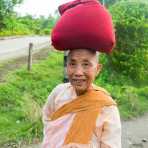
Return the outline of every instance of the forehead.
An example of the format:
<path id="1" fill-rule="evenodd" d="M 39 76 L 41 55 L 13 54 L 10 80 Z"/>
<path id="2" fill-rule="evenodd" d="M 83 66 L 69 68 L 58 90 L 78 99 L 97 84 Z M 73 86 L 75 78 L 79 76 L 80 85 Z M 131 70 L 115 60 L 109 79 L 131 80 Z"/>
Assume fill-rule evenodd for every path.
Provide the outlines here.
<path id="1" fill-rule="evenodd" d="M 91 60 L 96 58 L 96 52 L 92 51 L 90 51 L 87 49 L 78 49 L 76 50 L 71 50 L 68 55 L 69 59 L 74 60 L 74 59 L 77 60 Z"/>

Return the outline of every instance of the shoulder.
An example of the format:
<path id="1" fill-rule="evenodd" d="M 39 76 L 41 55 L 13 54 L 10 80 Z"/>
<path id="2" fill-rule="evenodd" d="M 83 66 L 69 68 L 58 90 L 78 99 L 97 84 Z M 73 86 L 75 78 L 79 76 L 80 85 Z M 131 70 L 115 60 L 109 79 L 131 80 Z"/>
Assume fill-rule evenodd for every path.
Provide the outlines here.
<path id="1" fill-rule="evenodd" d="M 52 91 L 52 93 L 58 93 L 70 87 L 71 87 L 70 83 L 60 83 L 62 84 L 58 84 Z"/>
<path id="2" fill-rule="evenodd" d="M 62 94 L 68 91 L 69 89 L 70 87 L 71 89 L 71 84 L 69 83 L 62 83 L 60 84 L 59 84 L 54 88 L 53 89 L 48 96 L 48 100 L 50 100 L 54 99 L 58 96 L 60 95 L 61 97 L 61 93 Z"/>
<path id="3" fill-rule="evenodd" d="M 55 86 L 49 94 L 47 98 L 47 100 L 45 104 L 45 106 L 46 106 L 50 105 L 52 109 L 53 109 L 55 105 L 55 101 L 58 96 L 60 95 L 61 97 L 61 93 L 62 93 L 66 90 L 67 90 L 68 87 L 70 87 L 70 83 L 60 83 L 62 84 L 58 84 L 56 87 Z"/>
<path id="4" fill-rule="evenodd" d="M 97 86 L 93 84 L 94 91 L 95 89 L 96 91 L 95 92 L 98 97 L 99 101 L 102 102 L 103 106 L 106 106 L 117 105 L 116 101 L 112 98 L 110 93 L 105 89 L 101 87 Z"/>
<path id="5" fill-rule="evenodd" d="M 93 88 L 96 90 L 100 91 L 105 94 L 109 96 L 110 96 L 110 94 L 105 88 L 98 86 L 94 84 L 93 83 Z"/>

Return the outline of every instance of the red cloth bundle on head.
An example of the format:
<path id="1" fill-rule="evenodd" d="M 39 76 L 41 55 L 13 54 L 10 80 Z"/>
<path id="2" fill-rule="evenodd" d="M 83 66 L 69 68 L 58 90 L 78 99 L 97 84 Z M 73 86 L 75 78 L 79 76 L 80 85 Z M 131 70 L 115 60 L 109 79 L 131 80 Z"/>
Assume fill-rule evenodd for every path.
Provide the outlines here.
<path id="1" fill-rule="evenodd" d="M 90 49 L 103 52 L 110 53 L 115 43 L 115 35 L 113 27 L 112 20 L 111 16 L 104 6 L 100 4 L 97 0 L 74 0 L 74 1 L 64 4 L 59 7 L 59 11 L 61 15 L 60 19 L 58 21 L 53 29 L 51 36 L 52 44 L 57 50 L 62 50 L 81 49 Z"/>

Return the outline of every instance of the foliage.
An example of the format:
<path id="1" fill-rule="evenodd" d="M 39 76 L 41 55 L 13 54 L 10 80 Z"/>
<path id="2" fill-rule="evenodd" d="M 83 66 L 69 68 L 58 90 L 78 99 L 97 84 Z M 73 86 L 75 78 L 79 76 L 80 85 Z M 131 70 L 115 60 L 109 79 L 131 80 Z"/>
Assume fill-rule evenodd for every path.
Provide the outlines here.
<path id="1" fill-rule="evenodd" d="M 116 75 L 112 76 L 114 78 L 112 79 L 115 83 L 116 81 L 116 84 L 112 84 L 112 83 L 113 82 L 106 82 L 103 80 L 102 79 L 102 75 L 103 77 L 107 77 L 107 75 L 105 76 L 103 75 L 104 73 L 104 71 L 96 81 L 96 84 L 101 86 L 105 88 L 110 92 L 113 99 L 115 99 L 119 107 L 120 113 L 122 118 L 127 119 L 129 119 L 135 116 L 144 114 L 144 113 L 148 111 L 148 98 L 147 100 L 148 94 L 148 88 L 147 86 L 141 87 L 136 87 L 132 85 L 128 84 L 128 80 L 126 77 L 119 79 L 121 77 Z M 120 81 L 118 85 L 118 80 L 120 80 Z M 120 82 L 122 83 L 121 85 Z"/>
<path id="2" fill-rule="evenodd" d="M 100 54 L 99 58 L 99 62 L 103 65 L 101 73 L 98 76 L 95 82 L 96 84 L 105 88 L 109 91 L 113 99 L 115 99 L 118 104 L 121 116 L 121 117 L 126 119 L 131 118 L 134 116 L 141 115 L 145 112 L 148 111 L 148 98 L 147 100 L 148 94 L 148 88 L 146 84 L 145 86 L 145 82 L 141 82 L 141 83 L 142 84 L 137 86 L 137 82 L 132 80 L 133 79 L 128 76 L 130 75 L 125 75 L 118 71 L 114 70 L 110 64 L 110 60 L 109 55 Z"/>
<path id="3" fill-rule="evenodd" d="M 147 84 L 148 82 L 147 76 L 148 74 L 148 69 L 147 71 L 148 63 L 148 12 L 148 3 L 140 1 L 122 1 L 117 3 L 110 8 L 110 10 L 112 14 L 116 29 L 117 43 L 117 45 L 113 52 L 109 57 L 108 55 L 109 63 L 110 67 L 122 75 L 125 75 L 133 80 L 138 84 L 143 83 Z"/>
<path id="4" fill-rule="evenodd" d="M 22 2 L 22 0 L 0 0 L 0 30 L 6 26 L 6 24 L 5 20 L 13 11 L 14 6 L 17 4 Z"/>
<path id="5" fill-rule="evenodd" d="M 51 53 L 47 59 L 37 64 L 33 65 L 33 68 L 31 72 L 28 72 L 25 67 L 14 72 L 9 74 L 7 77 L 7 82 L 3 83 L 0 83 L 0 117 L 1 115 L 0 122 L 0 145 L 4 143 L 11 142 L 16 142 L 25 141 L 31 142 L 35 138 L 41 138 L 42 134 L 41 113 L 41 109 L 53 87 L 62 81 L 63 74 L 62 70 L 63 64 L 62 60 L 64 55 L 57 53 Z"/>
<path id="6" fill-rule="evenodd" d="M 51 31 L 51 29 L 55 23 L 56 19 L 54 17 L 50 16 L 47 18 L 46 18 L 43 16 L 41 16 L 37 18 L 32 17 L 31 15 L 27 15 L 22 17 L 18 17 L 16 13 L 12 12 L 11 15 L 5 18 L 5 28 L 2 29 L 0 33 L 0 36 L 18 35 L 34 34 L 45 35 L 49 35 Z"/>
<path id="7" fill-rule="evenodd" d="M 123 2 L 118 2 L 110 8 L 111 14 L 112 12 L 116 29 L 117 39 L 117 45 L 112 55 L 108 55 L 100 54 L 100 58 L 99 61 L 104 65 L 102 71 L 95 81 L 96 84 L 105 88 L 110 92 L 112 97 L 117 101 L 122 117 L 127 118 L 131 118 L 134 116 L 140 115 L 147 111 L 148 111 L 148 87 L 146 86 L 147 82 L 146 76 L 148 75 L 147 71 L 148 63 L 148 24 L 148 10 L 147 4 L 140 1 L 129 1 Z M 9 141 L 13 141 L 17 142 L 22 140 L 26 140 L 30 142 L 35 138 L 42 138 L 41 109 L 49 93 L 57 84 L 62 82 L 63 74 L 63 55 L 58 53 L 51 53 L 48 58 L 33 66 L 32 72 L 28 72 L 25 67 L 9 74 L 6 78 L 6 82 L 0 84 L 0 116 L 1 114 L 0 123 L 0 144 L 5 143 Z M 37 33 L 42 34 L 46 33 L 48 34 L 55 22 L 55 20 L 51 15 L 47 20 L 43 17 L 38 18 L 34 18 L 31 16 L 18 17 L 14 12 L 12 16 L 7 17 L 5 21 L 8 33 L 18 33 L 22 33 L 22 29 L 26 33 Z M 2 33 L 5 33 L 5 29 Z"/>
<path id="8" fill-rule="evenodd" d="M 46 100 L 49 93 L 56 85 L 62 82 L 63 76 L 63 54 L 53 52 L 50 53 L 48 58 L 38 63 L 33 65 L 33 68 L 31 72 L 28 72 L 25 67 L 17 70 L 8 74 L 6 78 L 6 82 L 0 84 L 0 116 L 1 114 L 0 123 L 0 145 L 4 143 L 12 142 L 18 142 L 26 140 L 28 142 L 32 142 L 35 137 L 41 140 L 43 127 L 41 121 L 41 109 Z M 148 93 L 148 87 L 140 87 L 138 88 L 133 86 L 127 81 L 127 77 L 119 78 L 119 76 L 114 73 L 110 77 L 110 70 L 106 67 L 107 59 L 102 53 L 100 56 L 100 61 L 104 64 L 104 68 L 101 73 L 96 80 L 95 83 L 107 89 L 111 93 L 112 97 L 116 100 L 119 105 L 119 107 L 122 117 L 127 118 L 131 118 L 131 117 L 143 114 L 144 112 L 148 110 L 148 99 L 147 101 Z M 117 83 L 120 78 L 121 83 Z"/>
<path id="9" fill-rule="evenodd" d="M 1 0 L 0 3 L 0 36 L 20 35 L 32 34 L 49 35 L 51 31 L 51 29 L 55 23 L 56 20 L 57 19 L 52 16 L 50 14 L 48 18 L 46 18 L 43 16 L 36 18 L 32 17 L 34 16 L 28 15 L 22 17 L 18 16 L 18 14 L 17 13 L 13 11 L 14 6 L 19 3 L 20 3 L 24 0 Z"/>

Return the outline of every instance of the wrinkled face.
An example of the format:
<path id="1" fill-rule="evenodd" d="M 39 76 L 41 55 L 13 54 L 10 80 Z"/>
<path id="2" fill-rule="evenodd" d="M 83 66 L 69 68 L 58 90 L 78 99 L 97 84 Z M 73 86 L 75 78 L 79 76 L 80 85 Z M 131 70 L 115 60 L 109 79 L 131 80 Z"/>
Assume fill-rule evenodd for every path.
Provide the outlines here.
<path id="1" fill-rule="evenodd" d="M 92 89 L 92 83 L 94 80 L 96 76 L 99 72 L 101 68 L 101 64 L 100 66 L 97 62 L 97 58 L 96 53 L 90 51 L 86 49 L 76 49 L 78 50 L 74 50 L 70 51 L 68 58 L 67 67 L 67 72 L 69 79 L 70 82 L 76 91 L 77 95 L 80 95 L 86 92 L 87 90 Z"/>

